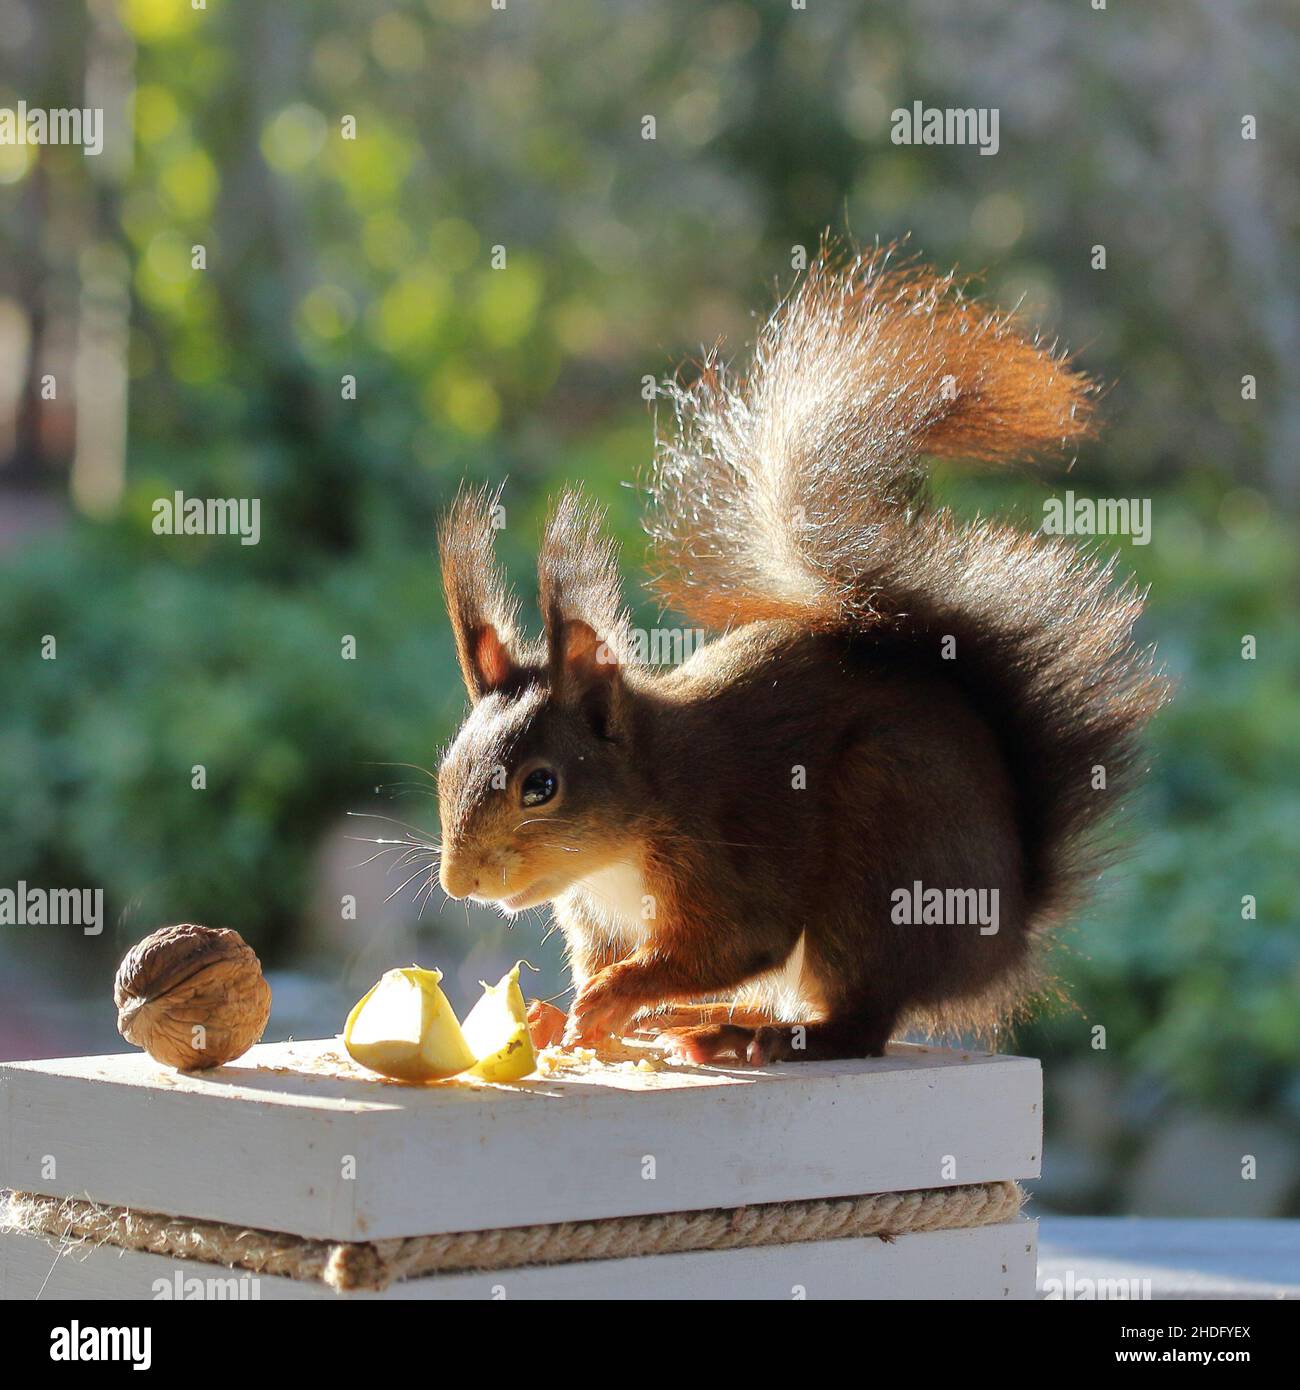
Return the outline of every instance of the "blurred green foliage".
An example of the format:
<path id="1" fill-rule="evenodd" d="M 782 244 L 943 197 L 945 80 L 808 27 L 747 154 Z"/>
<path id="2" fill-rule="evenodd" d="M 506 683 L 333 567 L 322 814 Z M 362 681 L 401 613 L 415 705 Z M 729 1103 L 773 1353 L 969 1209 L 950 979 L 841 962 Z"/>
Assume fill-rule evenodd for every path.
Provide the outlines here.
<path id="1" fill-rule="evenodd" d="M 635 560 L 635 481 L 652 441 L 641 385 L 720 336 L 741 347 L 799 247 L 813 248 L 824 228 L 888 240 L 905 234 L 936 262 L 988 270 L 987 292 L 1079 346 L 1085 367 L 1110 384 L 1105 435 L 1056 486 L 1153 499 L 1154 542 L 1123 554 L 1153 591 L 1147 625 L 1181 687 L 1152 737 L 1153 779 L 1122 832 L 1130 850 L 1058 961 L 1077 1006 L 1035 1026 L 1023 1045 L 1082 1052 L 1097 1021 L 1131 1074 L 1203 1103 L 1300 1117 L 1300 939 L 1295 874 L 1300 778 L 1294 462 L 1300 427 L 1288 384 L 1298 354 L 1293 194 L 1275 172 L 1300 162 L 1288 77 L 1296 43 L 1270 4 L 1214 16 L 1163 3 L 1139 15 L 1041 3 L 790 6 L 680 3 L 489 7 L 483 0 L 190 7 L 167 0 L 121 0 L 133 68 L 134 162 L 100 182 L 75 150 L 0 151 L 0 229 L 12 255 L 6 295 L 74 305 L 87 253 L 116 252 L 130 291 L 130 440 L 126 492 L 112 518 L 82 519 L 8 557 L 0 570 L 0 650 L 7 698 L 0 736 L 0 882 L 98 883 L 142 931 L 184 917 L 248 929 L 269 956 L 290 957 L 319 837 L 402 761 L 429 767 L 463 708 L 431 558 L 434 517 L 462 477 L 509 479 L 505 559 L 523 582 L 546 491 L 580 480 L 606 503 Z M 912 102 L 1001 108 L 1001 152 L 891 145 L 889 110 Z M 60 26 L 61 6 L 35 7 L 21 95 L 59 105 L 96 42 L 82 19 Z M 261 498 L 262 542 L 153 535 L 150 504 L 179 488 L 190 496 Z M 1042 516 L 1035 485 L 955 480 L 954 499 Z M 1241 112 L 1259 116 L 1262 143 L 1241 141 Z M 44 634 L 57 636 L 58 660 L 39 659 Z M 208 768 L 207 793 L 190 790 L 196 763 Z M 1258 636 L 1258 660 L 1241 659 L 1244 634 Z M 358 660 L 340 659 L 344 634 L 356 636 Z M 1257 377 L 1258 400 L 1242 400 L 1243 374 Z"/>
<path id="2" fill-rule="evenodd" d="M 1107 1052 L 1147 1089 L 1216 1108 L 1300 1121 L 1300 915 L 1297 905 L 1297 845 L 1300 839 L 1300 636 L 1289 612 L 1298 569 L 1292 519 L 1268 513 L 1253 495 L 1228 494 L 1211 521 L 1197 514 L 1186 495 L 1155 495 L 1155 542 L 1145 551 L 1126 547 L 1124 557 L 1152 587 L 1144 628 L 1176 680 L 1175 699 L 1151 730 L 1151 777 L 1119 828 L 1120 858 L 1106 876 L 1095 904 L 1065 937 L 1055 964 L 1076 1006 L 1048 1019 L 1017 1041 L 1031 1048 L 1080 1052 L 1093 1046 L 1092 1027 L 1103 1024 Z M 1243 660 L 1243 640 L 1252 635 L 1258 644 L 1255 660 Z"/>

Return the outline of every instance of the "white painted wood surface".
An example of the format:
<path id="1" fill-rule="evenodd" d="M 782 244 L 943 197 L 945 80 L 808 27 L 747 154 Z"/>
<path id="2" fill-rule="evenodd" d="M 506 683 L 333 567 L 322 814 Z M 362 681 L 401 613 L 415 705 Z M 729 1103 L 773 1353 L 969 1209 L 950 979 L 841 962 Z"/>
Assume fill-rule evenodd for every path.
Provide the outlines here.
<path id="1" fill-rule="evenodd" d="M 1044 1216 L 1041 1223 L 1041 1245 L 1038 1284 L 1040 1296 L 1053 1299 L 1300 1299 L 1300 1220 L 1088 1218 Z"/>
<path id="2" fill-rule="evenodd" d="M 885 1059 L 747 1068 L 691 1068 L 646 1074 L 609 1071 L 498 1085 L 410 1087 L 318 1074 L 339 1041 L 261 1045 L 230 1066 L 190 1076 L 174 1073 L 140 1053 L 0 1066 L 0 1186 L 328 1238 L 353 1240 L 1027 1178 L 1038 1175 L 1041 1149 L 1041 1073 L 1037 1060 L 898 1044 Z"/>
<path id="3" fill-rule="evenodd" d="M 818 1242 L 762 1249 L 666 1255 L 486 1273 L 448 1275 L 404 1281 L 379 1294 L 339 1295 L 321 1284 L 266 1277 L 255 1279 L 221 1267 L 102 1247 L 59 1251 L 57 1243 L 33 1236 L 0 1235 L 0 1298 L 7 1300 L 54 1299 L 147 1300 L 165 1296 L 259 1299 L 265 1301 L 318 1299 L 457 1300 L 489 1299 L 628 1300 L 666 1299 L 788 1300 L 801 1296 L 811 1299 L 1028 1299 L 1034 1296 L 1035 1222 L 1020 1218 L 1002 1225 L 902 1236 L 891 1244 L 872 1238 Z"/>

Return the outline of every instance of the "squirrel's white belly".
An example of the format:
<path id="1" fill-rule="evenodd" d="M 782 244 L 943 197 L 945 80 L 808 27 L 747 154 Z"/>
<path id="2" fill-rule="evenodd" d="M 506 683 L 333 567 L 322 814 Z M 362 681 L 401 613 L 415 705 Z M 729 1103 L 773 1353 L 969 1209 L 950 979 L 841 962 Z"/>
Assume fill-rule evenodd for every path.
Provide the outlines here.
<path id="1" fill-rule="evenodd" d="M 648 892 L 640 866 L 629 863 L 611 865 L 586 878 L 580 885 L 588 894 L 594 909 L 609 936 L 629 951 L 643 943 L 653 929 L 654 913 L 654 899 Z"/>
<path id="2" fill-rule="evenodd" d="M 807 1018 L 816 990 L 810 988 L 805 959 L 805 935 L 801 932 L 790 954 L 782 965 L 750 982 L 738 991 L 738 998 L 745 1002 L 751 1002 L 771 1013 L 773 1017 L 785 1021 L 797 1022 Z"/>

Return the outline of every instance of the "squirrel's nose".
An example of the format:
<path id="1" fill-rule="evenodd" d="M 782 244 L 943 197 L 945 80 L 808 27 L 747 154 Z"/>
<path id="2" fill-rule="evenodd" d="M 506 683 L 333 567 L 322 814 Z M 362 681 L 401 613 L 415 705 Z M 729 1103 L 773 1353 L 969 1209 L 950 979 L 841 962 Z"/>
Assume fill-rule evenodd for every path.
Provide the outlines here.
<path id="1" fill-rule="evenodd" d="M 445 892 L 454 899 L 461 899 L 470 895 L 479 885 L 479 875 L 467 855 L 451 852 L 444 847 L 439 874 L 441 884 Z"/>

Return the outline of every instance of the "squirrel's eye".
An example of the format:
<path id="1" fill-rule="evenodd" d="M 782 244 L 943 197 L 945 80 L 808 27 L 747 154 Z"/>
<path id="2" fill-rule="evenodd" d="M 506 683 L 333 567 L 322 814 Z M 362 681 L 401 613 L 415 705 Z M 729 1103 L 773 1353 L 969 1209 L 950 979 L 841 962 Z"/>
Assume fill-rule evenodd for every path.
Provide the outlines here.
<path id="1" fill-rule="evenodd" d="M 555 796 L 558 785 L 557 775 L 550 768 L 538 768 L 529 773 L 523 781 L 521 790 L 522 804 L 526 807 L 540 806 L 548 802 Z"/>

